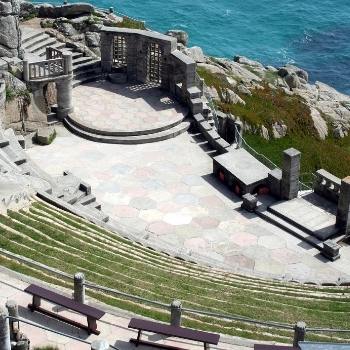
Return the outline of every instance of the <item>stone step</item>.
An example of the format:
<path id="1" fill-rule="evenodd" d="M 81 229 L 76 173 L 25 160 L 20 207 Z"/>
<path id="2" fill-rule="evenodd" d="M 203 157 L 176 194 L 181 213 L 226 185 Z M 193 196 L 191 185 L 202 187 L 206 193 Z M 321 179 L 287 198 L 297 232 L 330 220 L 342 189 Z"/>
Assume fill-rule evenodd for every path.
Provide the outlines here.
<path id="1" fill-rule="evenodd" d="M 86 83 L 97 81 L 101 79 L 102 79 L 101 74 L 102 73 L 85 73 L 75 77 L 75 78 L 73 81 L 73 88 Z"/>
<path id="2" fill-rule="evenodd" d="M 74 204 L 79 202 L 82 198 L 86 196 L 86 194 L 84 191 L 78 190 L 75 193 L 71 194 L 64 194 L 64 195 L 60 197 L 60 199 L 70 204 Z"/>
<path id="3" fill-rule="evenodd" d="M 33 38 L 32 38 L 25 43 L 22 43 L 22 48 L 26 51 L 31 51 L 31 48 L 36 45 L 37 45 L 46 40 L 50 38 L 50 36 L 49 35 L 45 33 L 41 33 L 41 35 L 38 35 Z"/>
<path id="4" fill-rule="evenodd" d="M 309 244 L 320 251 L 322 251 L 323 247 L 322 242 L 315 237 L 304 231 L 284 220 L 278 216 L 267 210 L 265 206 L 260 205 L 256 210 L 256 214 L 265 220 L 271 223 L 285 231 L 289 233 L 303 241 Z"/>
<path id="5" fill-rule="evenodd" d="M 21 29 L 22 35 L 22 44 L 24 44 L 36 38 L 45 34 L 44 32 L 32 29 L 26 27 L 22 27 Z"/>
<path id="6" fill-rule="evenodd" d="M 96 202 L 96 197 L 94 195 L 90 194 L 91 195 L 87 195 L 81 198 L 78 202 L 80 204 L 85 205 L 85 206 L 90 204 Z"/>
<path id="7" fill-rule="evenodd" d="M 78 126 L 69 117 L 64 119 L 64 123 L 69 130 L 73 133 L 84 138 L 92 141 L 105 143 L 116 144 L 141 144 L 161 141 L 175 137 L 188 130 L 190 126 L 190 122 L 185 121 L 169 129 L 159 132 L 150 134 L 133 136 L 112 136 L 102 135 L 86 131 L 82 129 Z"/>
<path id="8" fill-rule="evenodd" d="M 310 227 L 314 228 L 313 230 L 301 224 L 284 214 L 279 212 L 279 211 L 274 209 L 273 206 L 268 206 L 267 210 L 278 217 L 310 235 L 315 237 L 320 240 L 326 240 L 335 236 L 339 233 L 339 229 L 335 225 L 335 218 L 333 217 L 326 218 L 321 218 L 314 222 L 310 221 Z M 322 231 L 326 238 L 322 239 L 318 232 L 320 230 Z M 324 227 L 321 230 L 320 227 Z"/>
<path id="9" fill-rule="evenodd" d="M 79 56 L 81 57 L 74 58 L 73 61 L 73 68 L 77 66 L 78 66 L 83 63 L 96 61 L 96 59 L 92 57 L 88 56 Z"/>
<path id="10" fill-rule="evenodd" d="M 101 64 L 100 60 L 94 59 L 96 60 L 94 60 L 87 62 L 78 64 L 74 66 L 74 70 L 75 76 L 77 72 L 81 72 L 87 70 L 95 68 L 99 68 Z"/>
<path id="11" fill-rule="evenodd" d="M 76 127 L 89 133 L 91 133 L 105 136 L 122 137 L 134 136 L 145 135 L 149 135 L 157 133 L 168 130 L 178 125 L 184 121 L 184 117 L 179 115 L 176 120 L 168 124 L 161 127 L 155 128 L 137 130 L 129 131 L 123 131 L 113 130 L 115 131 L 107 130 L 103 130 L 97 129 L 92 126 L 88 126 L 84 124 L 79 120 L 77 120 L 75 115 L 73 112 L 69 117 L 71 123 L 75 125 Z"/>
<path id="12" fill-rule="evenodd" d="M 55 43 L 51 45 L 47 45 L 49 46 L 59 50 L 59 49 L 63 49 L 65 48 L 65 44 L 61 42 L 55 42 Z M 35 53 L 39 56 L 45 58 L 46 58 L 46 48 L 48 46 L 43 47 Z"/>
<path id="13" fill-rule="evenodd" d="M 0 140 L 0 148 L 2 148 L 8 146 L 9 146 L 9 141 L 7 140 Z"/>
<path id="14" fill-rule="evenodd" d="M 92 207 L 82 205 L 82 204 L 77 203 L 73 205 L 75 206 L 74 207 L 80 210 L 84 213 L 86 213 L 91 216 L 97 219 L 98 220 L 105 222 L 108 222 L 109 220 L 109 216 L 97 209 L 91 208 Z"/>
<path id="15" fill-rule="evenodd" d="M 43 40 L 36 44 L 32 46 L 27 50 L 25 50 L 25 51 L 33 53 L 40 55 L 44 49 L 45 53 L 46 53 L 46 47 L 51 46 L 58 43 L 57 42 L 55 38 L 48 37 L 50 38 L 48 38 Z"/>

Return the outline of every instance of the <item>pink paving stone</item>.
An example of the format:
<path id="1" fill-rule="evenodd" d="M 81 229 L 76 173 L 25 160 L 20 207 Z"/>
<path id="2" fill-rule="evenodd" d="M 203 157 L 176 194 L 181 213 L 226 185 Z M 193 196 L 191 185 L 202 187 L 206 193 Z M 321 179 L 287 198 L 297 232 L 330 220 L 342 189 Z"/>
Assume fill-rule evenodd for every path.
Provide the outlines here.
<path id="1" fill-rule="evenodd" d="M 241 268 L 249 269 L 253 269 L 254 267 L 254 260 L 247 257 L 243 255 L 239 254 L 235 255 L 229 255 L 225 257 L 225 262 L 233 267 L 235 266 L 239 266 Z"/>
<path id="2" fill-rule="evenodd" d="M 272 259 L 273 259 L 281 263 L 285 263 L 292 264 L 300 262 L 302 258 L 301 256 L 288 249 L 284 248 L 285 249 L 278 249 L 272 250 L 270 254 L 271 254 Z"/>
<path id="3" fill-rule="evenodd" d="M 257 237 L 256 236 L 249 233 L 244 232 L 242 233 L 238 233 L 231 236 L 230 237 L 230 241 L 242 247 L 254 245 L 256 245 L 257 241 Z"/>
<path id="4" fill-rule="evenodd" d="M 112 180 L 113 176 L 113 174 L 108 172 L 95 172 L 94 174 L 97 179 L 102 180 Z"/>
<path id="5" fill-rule="evenodd" d="M 210 195 L 212 196 L 207 196 L 200 199 L 200 204 L 203 206 L 211 208 L 215 207 L 219 207 L 220 208 L 225 206 L 224 202 L 221 199 L 214 195 Z"/>
<path id="6" fill-rule="evenodd" d="M 181 206 L 173 202 L 160 202 L 157 207 L 159 211 L 160 211 L 164 213 L 176 212 L 176 211 L 180 210 Z"/>
<path id="7" fill-rule="evenodd" d="M 218 226 L 219 224 L 219 220 L 216 219 L 208 216 L 204 216 L 200 217 L 197 217 L 192 220 L 203 228 L 206 229 L 214 228 Z"/>
<path id="8" fill-rule="evenodd" d="M 197 250 L 200 249 L 204 249 L 207 247 L 207 243 L 205 239 L 197 237 L 195 238 L 188 239 L 184 241 L 184 246 L 189 249 Z"/>
<path id="9" fill-rule="evenodd" d="M 141 167 L 143 168 L 138 168 L 134 170 L 132 174 L 135 176 L 139 178 L 149 177 L 154 175 L 155 173 L 154 169 L 153 169 L 149 167 Z"/>
<path id="10" fill-rule="evenodd" d="M 119 205 L 114 207 L 114 214 L 119 217 L 122 218 L 130 218 L 137 217 L 139 213 L 140 212 L 136 209 L 132 207 L 125 205 Z"/>
<path id="11" fill-rule="evenodd" d="M 171 193 L 175 194 L 180 193 L 184 193 L 189 192 L 190 187 L 182 182 L 176 182 L 174 183 L 169 183 L 167 186 L 168 191 Z"/>
<path id="12" fill-rule="evenodd" d="M 147 229 L 147 231 L 151 232 L 157 235 L 171 234 L 174 233 L 174 226 L 166 223 L 162 221 L 158 221 L 150 224 Z"/>
<path id="13" fill-rule="evenodd" d="M 123 191 L 124 192 L 128 195 L 132 197 L 143 197 L 147 195 L 147 191 L 143 188 L 128 188 Z"/>

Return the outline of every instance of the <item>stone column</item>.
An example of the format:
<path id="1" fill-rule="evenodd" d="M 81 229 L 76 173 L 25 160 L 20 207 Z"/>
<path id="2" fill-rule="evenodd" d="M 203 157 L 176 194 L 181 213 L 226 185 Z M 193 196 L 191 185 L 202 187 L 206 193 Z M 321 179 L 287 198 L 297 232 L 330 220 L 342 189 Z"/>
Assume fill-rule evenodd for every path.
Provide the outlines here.
<path id="1" fill-rule="evenodd" d="M 96 340 L 91 343 L 91 350 L 108 350 L 110 346 L 108 342 L 104 340 Z"/>
<path id="2" fill-rule="evenodd" d="M 182 304 L 180 300 L 174 300 L 171 304 L 170 309 L 171 307 L 171 318 L 170 323 L 172 326 L 176 326 L 180 327 L 181 325 L 182 308 Z"/>
<path id="3" fill-rule="evenodd" d="M 106 33 L 102 32 L 101 35 L 101 62 L 102 72 L 105 73 L 111 73 L 113 64 L 113 42 L 114 36 L 111 34 Z"/>
<path id="4" fill-rule="evenodd" d="M 299 186 L 300 162 L 301 153 L 297 149 L 291 148 L 284 151 L 283 154 L 282 178 L 281 194 L 282 198 L 290 200 L 298 196 Z"/>
<path id="5" fill-rule="evenodd" d="M 342 179 L 341 184 L 339 197 L 337 210 L 336 223 L 337 227 L 339 227 L 346 235 L 350 234 L 350 176 L 346 177 L 346 178 Z"/>
<path id="6" fill-rule="evenodd" d="M 10 336 L 9 323 L 8 316 L 8 312 L 6 308 L 2 307 L 0 307 L 0 350 L 11 350 Z"/>
<path id="7" fill-rule="evenodd" d="M 25 82 L 29 82 L 30 78 L 29 69 L 29 61 L 27 60 L 23 60 L 23 79 Z"/>
<path id="8" fill-rule="evenodd" d="M 84 304 L 85 302 L 85 284 L 84 286 L 85 280 L 85 275 L 82 273 L 76 273 L 74 276 L 74 300 L 80 303 Z"/>
<path id="9" fill-rule="evenodd" d="M 69 114 L 73 112 L 74 109 L 72 103 L 72 91 L 73 93 L 72 77 L 67 77 L 67 78 L 60 80 L 56 81 L 57 93 L 57 115 L 58 119 L 62 119 L 66 118 Z"/>
<path id="10" fill-rule="evenodd" d="M 305 340 L 306 330 L 306 324 L 303 322 L 297 322 L 294 328 L 294 335 L 293 346 L 297 348 L 298 348 L 298 343 Z"/>
<path id="11" fill-rule="evenodd" d="M 19 318 L 18 306 L 15 300 L 8 300 L 6 303 L 6 307 L 8 311 L 9 316 L 17 318 Z M 14 336 L 14 332 L 19 330 L 19 322 L 17 321 L 10 320 L 9 322 L 10 328 L 11 338 L 12 340 Z"/>
<path id="12" fill-rule="evenodd" d="M 242 147 L 243 127 L 243 123 L 240 121 L 236 121 L 234 122 L 235 128 L 235 141 L 236 143 L 238 148 L 240 148 Z"/>

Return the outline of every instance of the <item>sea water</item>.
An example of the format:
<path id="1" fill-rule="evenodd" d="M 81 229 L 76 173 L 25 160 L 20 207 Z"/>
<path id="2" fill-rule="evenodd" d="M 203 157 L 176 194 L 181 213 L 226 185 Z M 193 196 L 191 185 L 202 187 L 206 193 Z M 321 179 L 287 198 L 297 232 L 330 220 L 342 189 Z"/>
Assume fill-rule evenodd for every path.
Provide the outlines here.
<path id="1" fill-rule="evenodd" d="M 169 29 L 181 29 L 187 31 L 190 37 L 190 45 L 201 46 L 207 55 L 231 58 L 235 55 L 243 55 L 260 61 L 264 64 L 278 66 L 288 63 L 292 63 L 305 69 L 309 72 L 311 81 L 319 80 L 331 85 L 341 91 L 350 94 L 350 0 L 98 0 L 91 0 L 95 6 L 108 8 L 112 6 L 119 11 L 146 21 L 146 25 L 152 29 L 163 32 Z"/>

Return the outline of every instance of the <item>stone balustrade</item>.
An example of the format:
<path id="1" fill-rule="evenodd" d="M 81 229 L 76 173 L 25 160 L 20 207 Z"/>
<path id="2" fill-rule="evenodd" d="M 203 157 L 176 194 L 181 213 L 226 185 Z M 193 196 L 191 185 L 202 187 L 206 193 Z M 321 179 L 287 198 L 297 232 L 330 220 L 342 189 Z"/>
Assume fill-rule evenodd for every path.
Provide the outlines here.
<path id="1" fill-rule="evenodd" d="M 338 203 L 340 193 L 341 183 L 341 179 L 335 176 L 323 169 L 319 169 L 321 170 L 316 171 L 316 178 L 314 184 L 314 192 L 323 197 L 335 203 Z"/>

